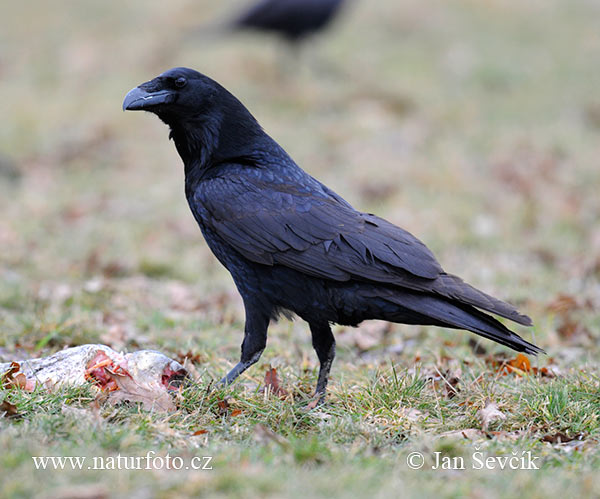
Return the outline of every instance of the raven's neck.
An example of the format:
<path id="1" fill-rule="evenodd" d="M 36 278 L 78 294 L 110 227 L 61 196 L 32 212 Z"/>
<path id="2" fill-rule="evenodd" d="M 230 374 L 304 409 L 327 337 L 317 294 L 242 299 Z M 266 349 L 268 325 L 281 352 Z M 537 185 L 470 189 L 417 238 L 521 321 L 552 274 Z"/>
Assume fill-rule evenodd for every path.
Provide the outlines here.
<path id="1" fill-rule="evenodd" d="M 174 141 L 177 150 L 185 166 L 186 183 L 194 184 L 201 180 L 215 167 L 226 162 L 248 162 L 263 150 L 267 150 L 273 141 L 262 129 L 256 120 L 242 105 L 234 109 L 229 108 L 227 113 L 211 113 L 207 116 L 197 116 L 172 124 L 166 120 L 171 129 L 170 136 Z"/>

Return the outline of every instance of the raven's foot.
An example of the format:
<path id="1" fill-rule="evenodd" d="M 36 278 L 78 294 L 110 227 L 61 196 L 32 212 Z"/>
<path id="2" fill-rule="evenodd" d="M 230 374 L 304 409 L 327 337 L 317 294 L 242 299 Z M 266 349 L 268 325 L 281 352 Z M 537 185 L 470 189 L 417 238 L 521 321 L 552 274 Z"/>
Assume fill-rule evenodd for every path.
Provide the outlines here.
<path id="1" fill-rule="evenodd" d="M 316 407 L 320 407 L 324 405 L 326 396 L 326 394 L 325 390 L 321 391 L 317 390 L 313 396 L 311 401 L 307 404 L 306 409 L 309 411 L 316 408 Z"/>
<path id="2" fill-rule="evenodd" d="M 220 385 L 225 386 L 232 384 L 242 372 L 243 372 L 252 364 L 240 362 L 235 365 L 233 369 L 217 383 Z"/>
<path id="3" fill-rule="evenodd" d="M 236 380 L 238 376 L 258 361 L 264 349 L 260 349 L 262 350 L 256 352 L 247 360 L 238 362 L 228 374 L 220 380 L 218 384 L 226 386 L 232 383 Z"/>

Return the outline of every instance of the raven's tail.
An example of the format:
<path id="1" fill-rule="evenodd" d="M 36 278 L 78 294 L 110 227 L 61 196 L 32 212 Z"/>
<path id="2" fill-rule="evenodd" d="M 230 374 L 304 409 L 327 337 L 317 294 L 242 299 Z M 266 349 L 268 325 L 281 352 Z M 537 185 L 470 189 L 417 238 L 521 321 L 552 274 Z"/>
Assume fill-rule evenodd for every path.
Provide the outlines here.
<path id="1" fill-rule="evenodd" d="M 470 305 L 504 317 L 523 325 L 532 326 L 532 320 L 526 315 L 519 313 L 517 309 L 511 305 L 487 294 L 466 283 L 457 276 L 449 274 L 441 274 L 435 281 L 432 287 L 432 291 L 445 297 L 452 301 L 456 301 Z"/>
<path id="2" fill-rule="evenodd" d="M 397 290 L 384 298 L 387 301 L 395 303 L 404 309 L 408 309 L 422 317 L 431 318 L 431 324 L 458 329 L 463 329 L 471 331 L 479 335 L 511 348 L 517 351 L 535 355 L 539 353 L 545 353 L 541 348 L 525 340 L 494 318 L 468 304 L 432 295 L 416 293 L 402 290 Z M 386 317 L 387 320 L 395 320 L 391 317 Z"/>

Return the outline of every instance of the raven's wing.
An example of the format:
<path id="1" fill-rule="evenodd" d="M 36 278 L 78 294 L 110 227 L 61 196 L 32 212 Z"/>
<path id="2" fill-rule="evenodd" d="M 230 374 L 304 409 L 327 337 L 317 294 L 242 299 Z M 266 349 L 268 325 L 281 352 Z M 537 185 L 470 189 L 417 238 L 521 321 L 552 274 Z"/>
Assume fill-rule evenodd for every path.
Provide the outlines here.
<path id="1" fill-rule="evenodd" d="M 318 190 L 313 187 L 298 186 L 295 182 L 285 183 L 264 182 L 259 176 L 250 176 L 213 178 L 195 193 L 198 202 L 207 212 L 203 219 L 231 246 L 251 261 L 268 265 L 281 264 L 317 277 L 341 281 L 357 278 L 379 282 L 402 284 L 414 277 L 428 280 L 436 278 L 443 270 L 427 247 L 408 232 L 376 216 L 358 212 L 336 195 L 325 188 Z"/>
<path id="2" fill-rule="evenodd" d="M 266 182 L 258 175 L 237 175 L 213 178 L 199 187 L 191 200 L 192 209 L 206 212 L 200 218 L 228 244 L 251 261 L 268 265 L 280 264 L 316 277 L 340 281 L 355 279 L 395 285 L 418 291 L 433 293 L 487 310 L 528 326 L 532 321 L 510 305 L 488 295 L 465 283 L 458 277 L 445 273 L 429 249 L 410 233 L 377 216 L 356 211 L 338 195 L 308 176 L 306 184 L 299 183 L 297 178 L 275 183 L 270 175 Z"/>

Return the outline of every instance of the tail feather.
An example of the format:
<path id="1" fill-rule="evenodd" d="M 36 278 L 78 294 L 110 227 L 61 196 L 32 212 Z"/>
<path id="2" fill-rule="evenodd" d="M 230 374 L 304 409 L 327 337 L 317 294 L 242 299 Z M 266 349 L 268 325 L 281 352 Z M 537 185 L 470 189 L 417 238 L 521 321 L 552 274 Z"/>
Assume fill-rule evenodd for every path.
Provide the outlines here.
<path id="1" fill-rule="evenodd" d="M 526 315 L 519 313 L 515 307 L 507 303 L 493 297 L 481 291 L 466 283 L 458 277 L 450 274 L 442 274 L 436 279 L 433 289 L 434 292 L 450 299 L 476 307 L 506 318 L 523 325 L 528 326 L 534 325 L 531 318 Z"/>
<path id="2" fill-rule="evenodd" d="M 385 299 L 417 313 L 431 318 L 436 323 L 441 323 L 448 327 L 467 330 L 511 348 L 516 351 L 534 355 L 545 352 L 539 347 L 525 340 L 494 318 L 468 304 L 462 303 L 455 303 L 447 299 L 431 295 L 425 295 L 408 292 L 397 292 Z"/>

